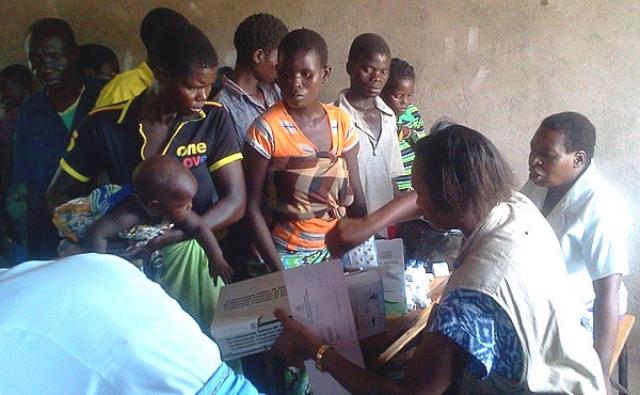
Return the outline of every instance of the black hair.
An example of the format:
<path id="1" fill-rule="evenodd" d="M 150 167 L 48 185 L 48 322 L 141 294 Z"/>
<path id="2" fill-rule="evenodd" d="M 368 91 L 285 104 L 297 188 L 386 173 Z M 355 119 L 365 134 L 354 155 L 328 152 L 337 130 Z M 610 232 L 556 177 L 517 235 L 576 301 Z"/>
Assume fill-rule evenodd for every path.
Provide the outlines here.
<path id="1" fill-rule="evenodd" d="M 3 68 L 0 72 L 0 80 L 6 81 L 13 80 L 17 81 L 20 85 L 30 92 L 33 91 L 34 83 L 34 79 L 32 74 L 29 68 L 24 65 L 20 64 L 13 64 Z"/>
<path id="2" fill-rule="evenodd" d="M 508 199 L 514 186 L 514 177 L 509 166 L 493 143 L 479 132 L 461 125 L 452 125 L 439 132 L 422 138 L 417 144 L 414 168 L 419 168 L 418 172 L 424 179 L 435 209 L 455 214 L 457 218 L 478 222 L 496 205 Z"/>
<path id="3" fill-rule="evenodd" d="M 188 181 L 197 185 L 197 182 L 191 172 L 177 160 L 169 156 L 161 155 L 155 155 L 139 163 L 134 170 L 132 174 L 132 184 L 137 193 L 145 204 L 151 200 L 157 200 L 162 201 L 164 197 L 170 199 L 182 188 L 184 181 Z"/>
<path id="4" fill-rule="evenodd" d="M 353 64 L 355 64 L 359 61 L 369 58 L 373 54 L 379 53 L 388 56 L 386 57 L 391 57 L 391 51 L 385 40 L 379 35 L 372 33 L 365 33 L 356 37 L 353 41 L 350 48 L 348 56 L 348 61 Z"/>
<path id="5" fill-rule="evenodd" d="M 391 61 L 389 71 L 389 76 L 387 82 L 387 84 L 393 81 L 404 79 L 413 80 L 414 82 L 416 78 L 414 68 L 411 64 L 401 59 L 397 58 L 393 58 Z"/>
<path id="6" fill-rule="evenodd" d="M 171 9 L 163 7 L 159 7 L 153 9 L 147 13 L 142 22 L 140 28 L 140 36 L 148 53 L 150 51 L 156 38 L 158 38 L 162 32 L 166 27 L 176 23 L 188 23 L 188 20 L 181 14 Z"/>
<path id="7" fill-rule="evenodd" d="M 447 116 L 442 116 L 436 120 L 430 128 L 428 134 L 434 134 L 442 131 L 449 127 L 457 124 L 457 122 L 451 118 Z"/>
<path id="8" fill-rule="evenodd" d="M 90 69 L 94 71 L 94 73 L 98 73 L 101 67 L 105 64 L 113 62 L 119 66 L 119 61 L 117 56 L 114 51 L 104 45 L 96 44 L 84 44 L 79 47 L 80 52 L 80 56 L 78 64 L 78 68 L 79 72 L 84 73 L 85 70 Z"/>
<path id="9" fill-rule="evenodd" d="M 322 36 L 313 30 L 303 28 L 301 29 L 293 30 L 282 39 L 279 47 L 279 51 L 290 53 L 301 51 L 307 52 L 312 51 L 316 52 L 319 57 L 323 67 L 328 65 L 328 50 L 326 42 Z"/>
<path id="10" fill-rule="evenodd" d="M 218 64 L 218 56 L 213 46 L 207 37 L 201 30 L 194 26 L 189 24 L 175 24 L 166 28 L 160 35 L 152 47 L 150 54 L 150 66 L 155 67 L 161 66 L 173 77 L 180 75 L 189 75 L 193 68 L 217 68 Z"/>
<path id="11" fill-rule="evenodd" d="M 33 41 L 34 36 L 37 37 L 43 37 L 52 34 L 60 35 L 69 50 L 74 50 L 77 48 L 77 44 L 73 30 L 67 22 L 61 19 L 55 18 L 43 18 L 35 22 L 28 28 L 26 36 L 29 37 Z"/>
<path id="12" fill-rule="evenodd" d="M 233 71 L 233 68 L 229 66 L 223 66 L 218 68 L 217 73 L 216 79 L 212 85 L 210 93 L 207 100 L 213 100 L 216 96 L 223 88 L 222 77 L 229 72 Z"/>
<path id="13" fill-rule="evenodd" d="M 576 112 L 561 112 L 547 117 L 542 122 L 539 129 L 548 129 L 562 132 L 564 139 L 564 147 L 567 152 L 574 152 L 580 150 L 585 151 L 589 164 L 594 155 L 596 140 L 596 130 L 594 125 L 583 115 Z"/>
<path id="14" fill-rule="evenodd" d="M 249 16 L 240 23 L 235 32 L 234 37 L 234 45 L 237 52 L 237 59 L 243 63 L 252 59 L 254 51 L 261 49 L 267 53 L 267 54 L 278 47 L 283 37 L 288 33 L 288 29 L 284 23 L 278 18 L 269 14 L 261 13 Z"/>
<path id="15" fill-rule="evenodd" d="M 393 58 L 390 63 L 388 80 L 383 88 L 381 95 L 383 97 L 387 97 L 388 94 L 397 87 L 398 81 L 402 80 L 406 80 L 415 81 L 415 72 L 413 66 L 407 62 L 398 58 Z"/>

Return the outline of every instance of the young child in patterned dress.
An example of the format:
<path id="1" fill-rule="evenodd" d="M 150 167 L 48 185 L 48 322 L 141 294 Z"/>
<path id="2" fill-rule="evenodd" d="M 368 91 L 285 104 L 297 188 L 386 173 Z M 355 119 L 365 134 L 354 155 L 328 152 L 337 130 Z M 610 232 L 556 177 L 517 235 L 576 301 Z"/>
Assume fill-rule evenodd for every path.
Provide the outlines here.
<path id="1" fill-rule="evenodd" d="M 197 190 L 197 183 L 191 172 L 179 162 L 168 156 L 157 155 L 140 163 L 133 172 L 132 184 L 121 188 L 114 186 L 101 187 L 88 198 L 78 198 L 58 208 L 54 216 L 54 222 L 61 231 L 69 237 L 82 240 L 82 252 L 107 252 L 108 242 L 117 236 L 143 242 L 135 244 L 138 252 L 144 253 L 144 247 L 150 239 L 160 235 L 175 224 L 179 224 L 184 230 L 192 235 L 204 249 L 209 259 L 209 272 L 216 283 L 218 275 L 228 284 L 234 272 L 226 262 L 212 232 L 205 224 L 200 216 L 191 210 L 193 198 Z M 134 251 L 130 249 L 124 252 L 127 257 L 133 257 Z M 153 256 L 157 251 L 149 251 L 152 255 L 149 261 L 156 262 L 158 258 Z M 85 206 L 89 206 L 88 212 Z"/>
<path id="2" fill-rule="evenodd" d="M 393 58 L 390 67 L 388 80 L 380 96 L 389 107 L 393 110 L 397 117 L 398 136 L 403 166 L 403 174 L 396 179 L 399 191 L 404 193 L 412 189 L 411 180 L 411 174 L 413 163 L 415 157 L 414 146 L 420 138 L 424 137 L 425 133 L 423 121 L 417 107 L 412 103 L 415 81 L 415 72 L 413 66 L 405 61 L 398 58 Z"/>

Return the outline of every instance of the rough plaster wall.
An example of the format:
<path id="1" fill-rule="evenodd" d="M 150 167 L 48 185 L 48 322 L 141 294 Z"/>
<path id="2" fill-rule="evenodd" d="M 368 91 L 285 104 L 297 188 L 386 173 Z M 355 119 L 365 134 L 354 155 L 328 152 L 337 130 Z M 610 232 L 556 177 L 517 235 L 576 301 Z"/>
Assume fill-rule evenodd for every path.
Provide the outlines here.
<path id="1" fill-rule="evenodd" d="M 145 56 L 138 34 L 138 26 L 146 11 L 159 5 L 174 8 L 207 33 L 219 52 L 222 64 L 233 65 L 235 54 L 232 43 L 233 32 L 240 21 L 252 13 L 269 12 L 280 17 L 291 28 L 307 27 L 318 31 L 328 41 L 333 74 L 321 98 L 330 102 L 348 82 L 344 67 L 350 42 L 357 34 L 370 31 L 380 34 L 387 40 L 395 55 L 415 64 L 418 75 L 416 94 L 417 102 L 427 122 L 448 115 L 487 134 L 509 159 L 521 182 L 525 182 L 529 139 L 542 119 L 553 112 L 575 110 L 587 115 L 598 128 L 597 162 L 601 171 L 625 197 L 635 222 L 630 241 L 631 273 L 625 279 L 630 292 L 630 311 L 637 315 L 640 307 L 640 282 L 638 257 L 640 252 L 640 204 L 635 194 L 640 190 L 640 167 L 636 165 L 640 154 L 640 45 L 640 0 L 593 1 L 585 0 L 413 0 L 391 1 L 332 0 L 284 1 L 251 0 L 167 1 L 135 0 L 102 1 L 74 0 L 0 0 L 0 66 L 26 61 L 21 40 L 29 23 L 41 17 L 55 16 L 67 19 L 75 30 L 80 43 L 93 42 L 107 44 L 119 54 L 124 69 L 135 67 Z M 632 359 L 640 361 L 638 325 L 630 341 Z"/>

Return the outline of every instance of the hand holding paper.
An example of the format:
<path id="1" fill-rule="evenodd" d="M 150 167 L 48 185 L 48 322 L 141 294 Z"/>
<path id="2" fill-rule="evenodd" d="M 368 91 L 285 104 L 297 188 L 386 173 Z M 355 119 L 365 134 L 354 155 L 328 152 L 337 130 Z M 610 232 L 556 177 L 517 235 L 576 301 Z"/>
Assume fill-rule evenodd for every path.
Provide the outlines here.
<path id="1" fill-rule="evenodd" d="M 282 333 L 278 339 L 274 344 L 272 348 L 272 352 L 279 357 L 284 359 L 291 364 L 295 364 L 310 359 L 314 358 L 317 351 L 323 344 L 321 340 L 310 332 L 308 328 L 290 318 L 284 310 L 280 309 L 274 309 L 274 315 L 283 324 L 283 329 Z"/>

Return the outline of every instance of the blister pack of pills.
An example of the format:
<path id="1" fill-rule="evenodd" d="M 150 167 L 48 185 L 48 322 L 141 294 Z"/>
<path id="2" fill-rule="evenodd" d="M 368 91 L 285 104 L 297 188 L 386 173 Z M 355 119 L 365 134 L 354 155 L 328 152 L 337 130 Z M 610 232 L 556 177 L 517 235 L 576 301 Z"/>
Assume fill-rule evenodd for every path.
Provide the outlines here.
<path id="1" fill-rule="evenodd" d="M 371 237 L 342 256 L 342 260 L 345 270 L 349 271 L 364 268 L 374 267 L 378 266 L 377 250 L 375 240 L 373 236 Z"/>

